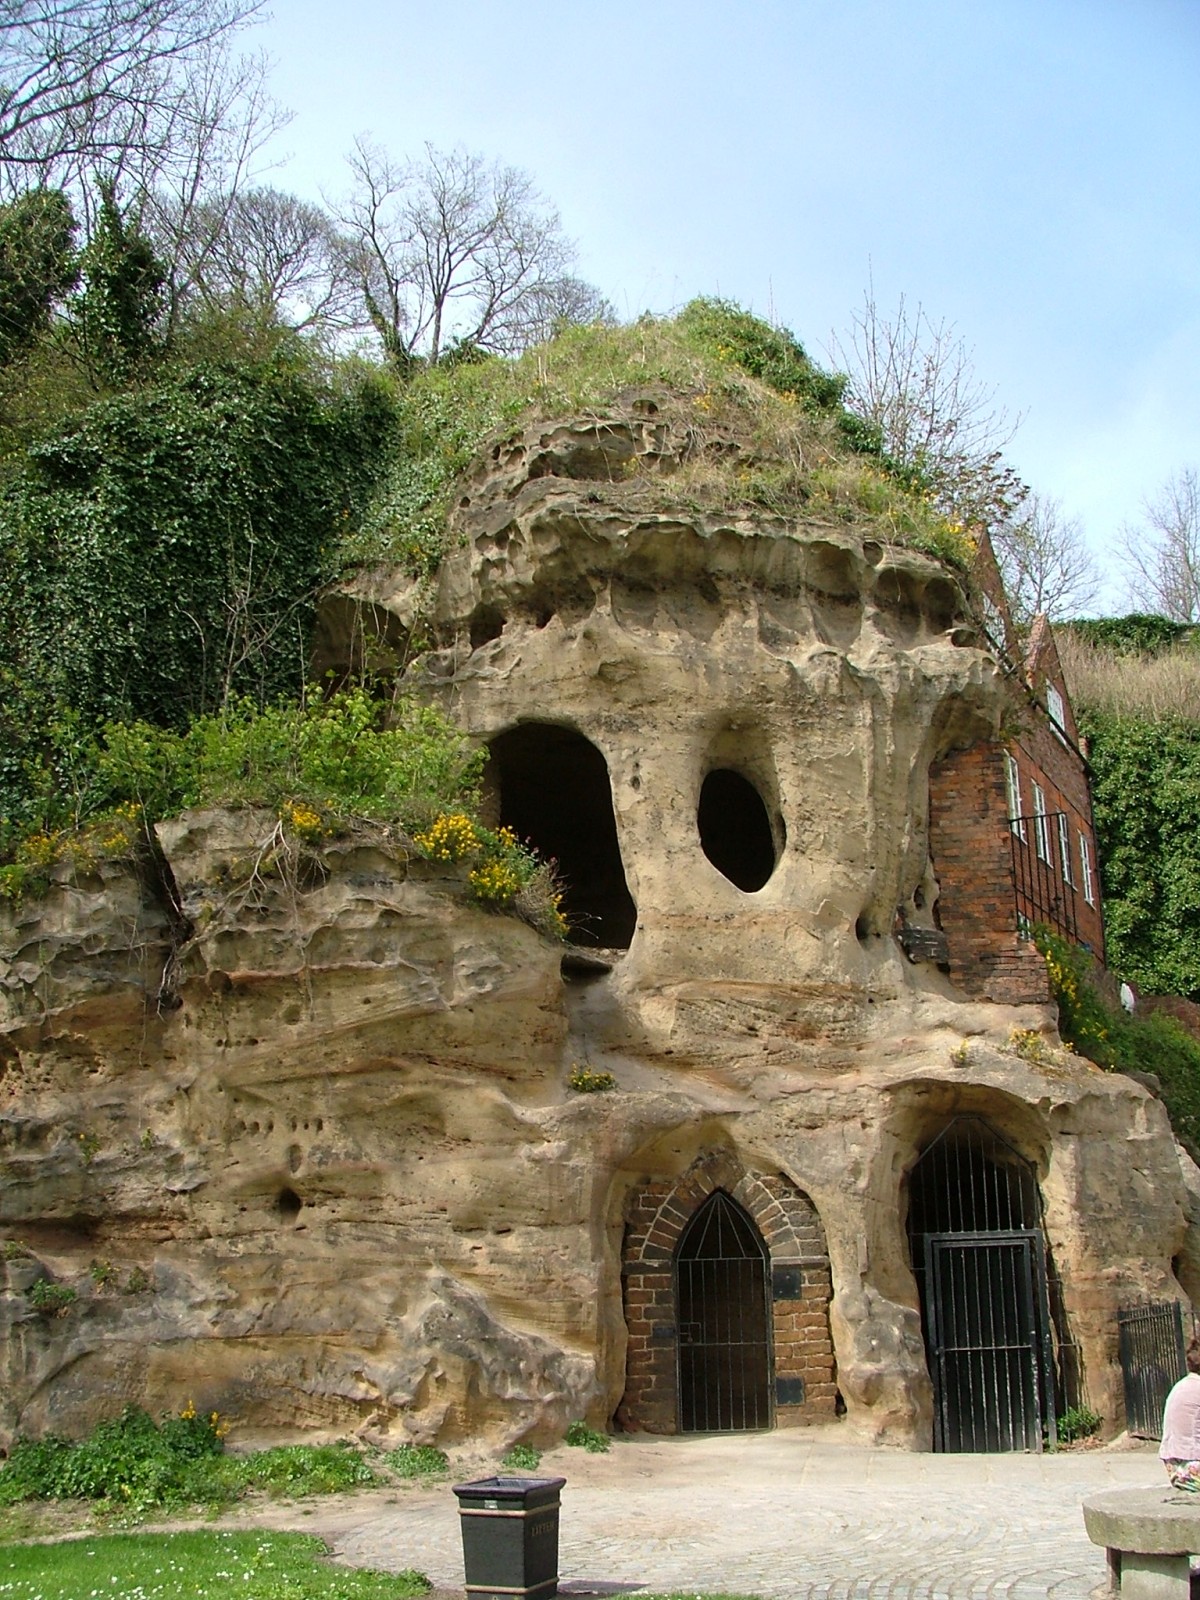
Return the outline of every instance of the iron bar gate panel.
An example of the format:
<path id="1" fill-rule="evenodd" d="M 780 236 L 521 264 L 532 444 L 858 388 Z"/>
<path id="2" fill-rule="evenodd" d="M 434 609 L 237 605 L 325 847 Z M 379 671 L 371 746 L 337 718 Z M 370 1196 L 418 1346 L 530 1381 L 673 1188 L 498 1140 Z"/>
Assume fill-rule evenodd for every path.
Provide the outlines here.
<path id="1" fill-rule="evenodd" d="M 1013 818 L 1010 822 L 1010 841 L 1018 925 L 1025 934 L 1036 924 L 1044 924 L 1073 943 L 1078 943 L 1075 887 L 1065 879 L 1061 854 L 1058 818 L 1064 813 L 1053 812 Z"/>
<path id="2" fill-rule="evenodd" d="M 1186 1373 L 1185 1346 L 1181 1306 L 1178 1301 L 1126 1305 L 1118 1309 L 1119 1355 L 1123 1378 L 1127 1430 L 1147 1438 L 1161 1438 L 1163 1409 L 1169 1389 Z"/>
<path id="3" fill-rule="evenodd" d="M 679 1417 L 682 1432 L 716 1432 L 761 1429 L 771 1426 L 771 1369 L 767 1253 L 748 1216 L 723 1191 L 716 1191 L 694 1216 L 680 1242 L 675 1260 Z"/>
<path id="4" fill-rule="evenodd" d="M 1047 1337 L 1048 1313 L 1041 1234 L 1030 1230 L 1005 1233 L 926 1235 L 927 1320 L 935 1402 L 935 1450 L 956 1452 L 1042 1451 L 1044 1426 L 1054 1431 L 1053 1365 Z"/>

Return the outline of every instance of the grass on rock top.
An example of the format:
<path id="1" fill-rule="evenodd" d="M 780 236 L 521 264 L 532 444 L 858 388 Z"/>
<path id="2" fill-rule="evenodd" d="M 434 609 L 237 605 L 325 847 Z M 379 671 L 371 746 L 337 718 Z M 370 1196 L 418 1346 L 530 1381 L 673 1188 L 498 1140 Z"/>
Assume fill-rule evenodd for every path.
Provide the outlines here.
<path id="1" fill-rule="evenodd" d="M 446 526 L 456 482 L 490 438 L 508 436 L 527 424 L 584 415 L 606 416 L 624 391 L 652 388 L 663 393 L 659 416 L 681 428 L 690 441 L 689 460 L 672 477 L 655 480 L 662 503 L 702 510 L 746 506 L 788 516 L 807 508 L 815 515 L 874 526 L 874 534 L 963 565 L 972 554 L 963 533 L 936 512 L 927 496 L 893 469 L 867 426 L 840 405 L 842 380 L 815 367 L 791 335 L 722 302 L 699 299 L 674 318 L 644 317 L 632 325 L 574 327 L 516 359 L 492 357 L 422 370 L 399 390 L 392 465 L 361 527 L 341 543 L 338 554 L 344 567 L 396 562 L 416 574 L 432 573 L 446 549 Z"/>

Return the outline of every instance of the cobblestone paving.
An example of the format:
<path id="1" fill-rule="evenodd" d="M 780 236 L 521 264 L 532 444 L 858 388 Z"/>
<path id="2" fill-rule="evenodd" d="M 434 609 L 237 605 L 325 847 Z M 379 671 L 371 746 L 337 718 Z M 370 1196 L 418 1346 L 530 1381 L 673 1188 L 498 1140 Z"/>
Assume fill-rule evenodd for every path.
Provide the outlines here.
<path id="1" fill-rule="evenodd" d="M 538 1475 L 564 1475 L 559 1569 L 563 1583 L 638 1584 L 649 1590 L 724 1591 L 796 1600 L 1084 1600 L 1105 1577 L 1104 1554 L 1086 1539 L 1080 1506 L 1085 1495 L 1110 1488 L 1156 1486 L 1162 1474 L 1152 1448 L 1026 1456 L 941 1456 L 874 1450 L 833 1442 L 826 1430 L 662 1441 L 616 1441 L 607 1456 L 563 1448 L 544 1456 Z M 372 1521 L 328 1531 L 336 1554 L 356 1564 L 394 1570 L 415 1565 L 442 1587 L 461 1588 L 464 1580 L 456 1501 L 447 1487 L 409 1491 L 372 1511 Z"/>

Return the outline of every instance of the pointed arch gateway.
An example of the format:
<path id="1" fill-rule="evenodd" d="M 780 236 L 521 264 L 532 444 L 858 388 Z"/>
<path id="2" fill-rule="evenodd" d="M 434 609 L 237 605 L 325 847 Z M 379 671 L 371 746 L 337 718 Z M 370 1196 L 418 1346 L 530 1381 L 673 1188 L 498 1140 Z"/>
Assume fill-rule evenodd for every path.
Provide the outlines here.
<path id="1" fill-rule="evenodd" d="M 829 1325 L 830 1267 L 823 1229 L 810 1199 L 784 1175 L 748 1173 L 732 1150 L 721 1148 L 700 1154 L 678 1177 L 646 1177 L 628 1194 L 621 1270 L 627 1338 L 625 1390 L 615 1418 L 624 1430 L 668 1434 L 683 1431 L 737 1431 L 831 1419 L 836 1413 L 836 1373 Z"/>
<path id="2" fill-rule="evenodd" d="M 768 1428 L 772 1420 L 772 1350 L 769 1319 L 769 1258 L 765 1243 L 750 1217 L 724 1190 L 717 1189 L 695 1212 L 676 1246 L 674 1263 L 679 1425 L 681 1432 L 745 1431 Z"/>

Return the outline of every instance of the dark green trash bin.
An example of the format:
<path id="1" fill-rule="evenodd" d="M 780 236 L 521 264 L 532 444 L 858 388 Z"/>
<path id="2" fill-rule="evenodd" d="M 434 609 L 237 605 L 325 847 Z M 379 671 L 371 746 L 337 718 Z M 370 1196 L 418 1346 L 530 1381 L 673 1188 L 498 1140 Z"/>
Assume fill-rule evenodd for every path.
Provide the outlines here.
<path id="1" fill-rule="evenodd" d="M 466 1592 L 474 1600 L 511 1600 L 515 1597 L 548 1600 L 558 1592 L 558 1537 L 560 1493 L 566 1479 L 497 1476 L 455 1486 L 453 1492 L 458 1496 L 466 1573 Z"/>

